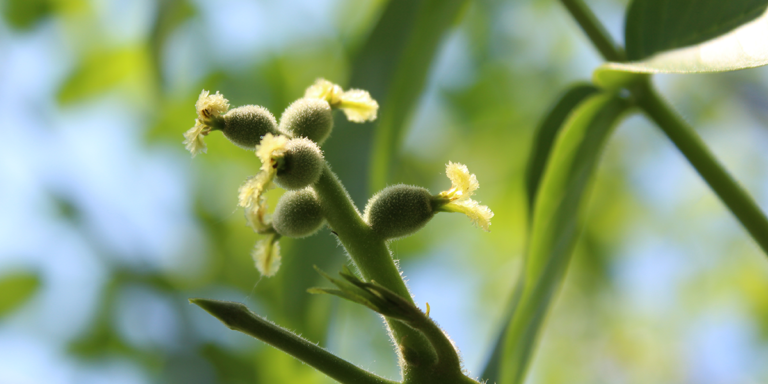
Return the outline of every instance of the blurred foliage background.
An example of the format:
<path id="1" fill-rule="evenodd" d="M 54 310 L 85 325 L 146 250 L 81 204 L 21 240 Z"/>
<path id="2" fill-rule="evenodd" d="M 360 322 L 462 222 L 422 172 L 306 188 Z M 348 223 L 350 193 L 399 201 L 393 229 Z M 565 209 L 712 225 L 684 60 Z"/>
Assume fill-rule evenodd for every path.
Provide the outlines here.
<path id="1" fill-rule="evenodd" d="M 373 191 L 370 171 L 378 148 L 393 153 L 381 182 L 418 184 L 437 192 L 449 186 L 443 170 L 447 160 L 466 163 L 482 184 L 476 197 L 495 211 L 491 234 L 472 227 L 463 215 L 440 215 L 418 234 L 391 244 L 418 304 L 430 303 L 432 314 L 459 346 L 468 370 L 478 376 L 493 342 L 520 265 L 527 231 L 523 173 L 535 125 L 566 85 L 588 79 L 601 59 L 557 1 L 489 0 L 439 2 L 428 14 L 413 12 L 422 1 L 297 0 L 4 0 L 0 25 L 0 107 L 3 135 L 0 168 L 0 383 L 329 383 L 329 379 L 278 351 L 230 330 L 186 300 L 191 296 L 241 301 L 260 314 L 383 376 L 398 379 L 395 357 L 379 317 L 357 305 L 307 294 L 306 288 L 324 284 L 311 266 L 335 272 L 348 260 L 328 230 L 304 240 L 283 239 L 283 265 L 276 278 L 260 279 L 249 254 L 257 239 L 236 208 L 237 187 L 260 167 L 254 155 L 230 145 L 220 134 L 208 136 L 209 152 L 192 160 L 181 144 L 183 132 L 194 124 L 194 103 L 201 89 L 219 90 L 235 105 L 260 104 L 277 115 L 318 77 L 369 91 L 381 103 L 380 120 L 375 124 L 351 125 L 337 114 L 335 130 L 323 150 L 361 209 Z M 592 192 L 588 220 L 564 287 L 549 318 L 529 376 L 529 383 L 767 383 L 768 379 L 768 264 L 763 254 L 665 137 L 643 117 L 626 119 L 612 138 Z M 724 74 L 655 77 L 657 84 L 763 207 L 768 209 L 768 72 L 765 68 Z M 588 2 L 616 39 L 621 40 L 626 0 L 592 0 Z"/>

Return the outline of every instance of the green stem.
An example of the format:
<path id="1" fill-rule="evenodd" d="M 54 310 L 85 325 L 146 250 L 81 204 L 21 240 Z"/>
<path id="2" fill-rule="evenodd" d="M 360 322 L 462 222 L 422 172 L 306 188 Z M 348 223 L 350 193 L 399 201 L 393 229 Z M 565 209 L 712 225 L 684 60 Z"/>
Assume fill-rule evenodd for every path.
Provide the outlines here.
<path id="1" fill-rule="evenodd" d="M 231 329 L 245 333 L 277 348 L 291 355 L 343 384 L 398 384 L 396 382 L 385 379 L 368 372 L 283 328 L 257 316 L 240 303 L 202 299 L 189 299 L 190 302 L 199 306 L 221 321 Z"/>
<path id="2" fill-rule="evenodd" d="M 626 55 L 622 48 L 619 47 L 610 36 L 607 31 L 595 16 L 593 12 L 584 4 L 582 0 L 560 0 L 571 14 L 601 54 L 607 61 L 620 62 L 626 61 Z"/>
<path id="3" fill-rule="evenodd" d="M 424 313 L 420 313 L 419 319 L 409 324 L 424 334 L 436 351 L 438 361 L 435 369 L 438 369 L 447 372 L 456 371 L 452 374 L 461 374 L 461 361 L 455 346 L 435 322 Z"/>
<path id="4" fill-rule="evenodd" d="M 723 202 L 732 212 L 763 250 L 768 254 L 768 219 L 754 200 L 723 167 L 710 151 L 692 127 L 685 122 L 663 99 L 653 88 L 647 77 L 630 90 L 637 99 L 639 105 L 652 120 L 656 122 Z M 613 61 L 625 61 L 626 57 L 622 49 L 615 44 L 591 11 L 581 0 L 561 0 L 606 60 Z"/>
<path id="5" fill-rule="evenodd" d="M 644 111 L 666 134 L 683 154 L 702 177 L 747 230 L 763 250 L 768 254 L 768 219 L 754 200 L 725 169 L 710 151 L 692 127 L 685 122 L 662 98 L 653 88 L 649 81 L 645 79 L 632 91 L 638 99 L 638 104 Z"/>
<path id="6" fill-rule="evenodd" d="M 336 176 L 326 164 L 322 175 L 314 187 L 321 200 L 323 213 L 329 225 L 335 233 L 366 280 L 373 280 L 397 294 L 413 305 L 413 300 L 387 247 L 386 242 L 376 235 L 364 221 L 348 194 Z M 434 349 L 421 333 L 396 320 L 386 319 L 393 337 L 400 349 L 404 378 L 409 374 L 408 368 L 412 366 L 433 366 L 438 360 Z"/>

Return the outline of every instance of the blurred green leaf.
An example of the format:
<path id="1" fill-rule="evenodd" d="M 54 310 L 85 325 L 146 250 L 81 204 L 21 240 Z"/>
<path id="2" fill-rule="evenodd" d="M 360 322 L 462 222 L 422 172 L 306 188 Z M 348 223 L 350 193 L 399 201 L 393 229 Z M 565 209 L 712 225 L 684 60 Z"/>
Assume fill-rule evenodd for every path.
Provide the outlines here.
<path id="1" fill-rule="evenodd" d="M 683 0 L 672 2 L 661 0 L 636 0 L 630 7 L 627 15 L 626 40 L 629 63 L 607 63 L 599 67 L 594 74 L 595 83 L 604 87 L 613 88 L 624 86 L 638 78 L 637 73 L 701 73 L 730 71 L 768 65 L 768 15 L 765 11 L 768 6 L 768 0 L 732 0 L 725 4 L 716 0 Z"/>
<path id="2" fill-rule="evenodd" d="M 571 113 L 563 129 L 556 139 L 543 175 L 535 205 L 526 261 L 520 283 L 515 294 L 517 305 L 513 310 L 506 334 L 504 352 L 499 374 L 501 383 L 522 383 L 525 371 L 530 360 L 538 334 L 550 304 L 563 280 L 579 230 L 584 198 L 603 148 L 614 126 L 629 104 L 623 100 L 608 94 L 593 95 Z"/>
<path id="3" fill-rule="evenodd" d="M 533 214 L 536 198 L 545 169 L 555 141 L 571 113 L 585 100 L 600 90 L 589 84 L 574 84 L 562 94 L 544 117 L 535 130 L 531 152 L 528 158 L 525 177 L 525 186 L 528 198 L 528 206 L 529 226 Z M 517 285 L 511 299 L 504 313 L 502 327 L 497 336 L 494 345 L 484 369 L 482 378 L 496 383 L 499 379 L 499 369 L 504 348 L 504 338 L 522 291 Z"/>
<path id="4" fill-rule="evenodd" d="M 168 38 L 177 27 L 196 14 L 196 10 L 190 2 L 186 0 L 161 0 L 157 2 L 157 15 L 151 31 L 149 42 L 152 62 L 156 77 L 160 86 L 164 85 L 165 81 L 162 71 L 162 51 Z"/>
<path id="5" fill-rule="evenodd" d="M 254 368 L 254 359 L 251 354 L 235 353 L 228 349 L 223 348 L 215 344 L 206 343 L 199 346 L 200 354 L 203 356 L 213 365 L 221 382 L 236 384 L 247 384 L 257 382 L 256 377 L 256 371 Z"/>
<path id="6" fill-rule="evenodd" d="M 126 47 L 126 48 L 102 51 L 98 51 L 85 58 L 81 61 L 61 87 L 57 96 L 58 101 L 63 104 L 73 103 L 96 95 L 106 91 L 118 85 L 123 84 L 133 87 L 145 85 L 147 79 L 145 75 L 148 73 L 148 57 L 143 47 Z"/>
<path id="7" fill-rule="evenodd" d="M 761 16 L 768 6 L 768 0 L 731 0 L 727 1 L 717 0 L 634 0 L 628 9 L 626 17 L 625 39 L 628 59 L 632 61 L 644 60 L 657 53 L 699 44 L 727 33 L 740 26 Z"/>
<path id="8" fill-rule="evenodd" d="M 404 50 L 396 68 L 389 90 L 386 94 L 376 130 L 371 166 L 370 191 L 376 191 L 384 187 L 387 183 L 395 154 L 403 136 L 406 123 L 417 105 L 418 100 L 426 84 L 430 66 L 445 34 L 454 23 L 467 3 L 467 0 L 425 0 L 418 9 Z"/>
<path id="9" fill-rule="evenodd" d="M 40 286 L 40 280 L 37 274 L 23 273 L 10 274 L 0 277 L 0 292 L 3 292 L 0 296 L 0 316 L 4 316 L 10 313 L 29 300 L 38 290 Z"/>
<path id="10" fill-rule="evenodd" d="M 568 117 L 574 109 L 586 99 L 598 91 L 597 87 L 587 84 L 577 84 L 572 86 L 562 95 L 540 123 L 534 134 L 533 147 L 529 156 L 525 177 L 528 200 L 529 216 L 532 216 L 538 190 L 551 150 L 556 138 Z"/>
<path id="11" fill-rule="evenodd" d="M 12 27 L 19 30 L 27 30 L 32 28 L 41 20 L 52 13 L 53 8 L 50 0 L 6 0 L 2 6 L 3 17 L 8 24 Z"/>
<path id="12" fill-rule="evenodd" d="M 379 120 L 391 108 L 386 104 L 391 100 L 387 96 L 394 87 L 394 79 L 404 61 L 405 56 L 413 42 L 426 0 L 412 0 L 408 1 L 396 0 L 387 2 L 375 26 L 362 42 L 353 62 L 351 75 L 348 83 L 349 87 L 367 90 L 381 105 Z M 323 147 L 328 161 L 334 166 L 334 170 L 343 181 L 351 197 L 356 201 L 366 201 L 369 195 L 371 163 L 373 159 L 371 155 L 377 128 L 360 126 L 342 119 L 336 119 L 332 138 L 325 143 Z M 357 161 L 348 161 L 351 157 Z"/>
<path id="13" fill-rule="evenodd" d="M 101 290 L 98 304 L 86 332 L 81 333 L 78 337 L 70 341 L 67 347 L 68 352 L 75 355 L 80 359 L 93 360 L 101 359 L 106 355 L 117 355 L 128 357 L 146 367 L 153 369 L 157 369 L 165 363 L 160 358 L 162 352 L 155 350 L 142 350 L 131 344 L 124 337 L 116 327 L 116 311 L 121 290 L 128 286 L 141 286 L 168 292 L 174 288 L 163 275 L 139 273 L 128 269 L 116 269 L 106 284 Z"/>

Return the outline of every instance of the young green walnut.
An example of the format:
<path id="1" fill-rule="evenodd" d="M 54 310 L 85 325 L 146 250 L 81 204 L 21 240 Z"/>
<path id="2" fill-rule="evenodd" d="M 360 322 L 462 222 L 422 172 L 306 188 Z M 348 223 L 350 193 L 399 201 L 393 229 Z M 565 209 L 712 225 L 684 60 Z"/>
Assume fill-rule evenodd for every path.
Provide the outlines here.
<path id="1" fill-rule="evenodd" d="M 268 133 L 277 134 L 277 122 L 274 116 L 266 108 L 255 105 L 247 105 L 232 109 L 223 116 L 223 124 L 217 124 L 214 129 L 220 129 L 224 135 L 233 143 L 245 149 L 252 150 L 259 144 L 263 136 Z"/>
<path id="2" fill-rule="evenodd" d="M 272 224 L 276 232 L 283 236 L 297 238 L 309 236 L 318 231 L 322 226 L 324 220 L 320 203 L 315 191 L 310 187 L 302 189 L 286 192 L 280 199 L 275 209 L 272 219 Z"/>
<path id="3" fill-rule="evenodd" d="M 487 206 L 481 205 L 470 197 L 480 187 L 475 175 L 470 173 L 465 165 L 457 163 L 449 162 L 446 166 L 446 173 L 452 184 L 450 189 L 433 196 L 425 188 L 406 185 L 396 185 L 385 188 L 370 199 L 365 209 L 364 219 L 376 234 L 385 239 L 393 239 L 410 235 L 422 228 L 437 212 L 456 212 L 463 213 L 469 217 L 473 224 L 486 231 L 490 230 L 490 221 L 494 214 Z"/>
<path id="4" fill-rule="evenodd" d="M 268 229 L 269 225 L 264 219 L 266 215 L 266 199 L 263 193 L 271 188 L 273 182 L 288 190 L 298 190 L 313 184 L 319 179 L 324 167 L 324 158 L 317 144 L 306 138 L 292 139 L 282 135 L 274 135 L 267 133 L 256 147 L 255 153 L 262 163 L 260 170 L 256 175 L 248 179 L 239 189 L 239 205 L 247 210 L 247 216 L 257 232 Z"/>
<path id="5" fill-rule="evenodd" d="M 195 121 L 195 125 L 184 133 L 186 149 L 190 151 L 193 157 L 198 154 L 207 152 L 207 147 L 203 138 L 212 131 L 219 130 L 233 143 L 245 149 L 252 150 L 260 143 L 262 137 L 268 133 L 277 134 L 277 122 L 274 116 L 264 107 L 252 105 L 242 106 L 229 110 L 229 101 L 218 92 L 212 95 L 207 91 L 203 90 L 195 105 L 198 116 Z"/>
<path id="6" fill-rule="evenodd" d="M 279 129 L 281 133 L 293 138 L 304 137 L 309 139 L 321 145 L 329 136 L 333 127 L 333 119 L 331 106 L 326 100 L 313 98 L 301 98 L 292 103 L 283 113 L 280 120 Z"/>
<path id="7" fill-rule="evenodd" d="M 366 206 L 364 213 L 364 219 L 376 234 L 385 239 L 393 239 L 407 236 L 419 230 L 433 217 L 435 212 L 432 207 L 432 196 L 428 190 L 424 188 L 410 185 L 398 184 L 384 189 L 372 197 Z"/>
<path id="8" fill-rule="evenodd" d="M 324 164 L 324 158 L 322 152 L 316 143 L 306 138 L 297 138 L 288 140 L 281 155 L 277 158 L 276 165 L 276 175 L 274 180 L 277 185 L 288 190 L 295 190 L 300 189 L 315 183 L 321 175 Z"/>

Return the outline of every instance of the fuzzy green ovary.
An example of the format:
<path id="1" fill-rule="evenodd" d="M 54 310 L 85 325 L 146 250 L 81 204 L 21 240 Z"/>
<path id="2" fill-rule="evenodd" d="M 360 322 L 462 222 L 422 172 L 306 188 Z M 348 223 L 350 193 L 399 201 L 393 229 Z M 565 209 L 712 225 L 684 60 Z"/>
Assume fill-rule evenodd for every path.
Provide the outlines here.
<path id="1" fill-rule="evenodd" d="M 274 180 L 277 185 L 288 190 L 297 190 L 313 184 L 318 180 L 323 170 L 325 161 L 321 150 L 315 143 L 308 139 L 304 138 L 290 139 L 286 145 L 284 153 L 278 161 L 278 166 L 276 176 Z"/>
<path id="2" fill-rule="evenodd" d="M 261 138 L 268 133 L 278 134 L 276 119 L 266 108 L 254 105 L 247 105 L 232 109 L 223 116 L 224 124 L 219 128 L 228 139 L 235 144 L 245 149 L 254 150 L 256 146 L 260 143 Z"/>
<path id="3" fill-rule="evenodd" d="M 286 192 L 279 201 L 274 212 L 272 224 L 276 231 L 282 236 L 298 238 L 309 236 L 313 234 L 322 227 L 324 219 L 322 213 L 322 209 L 316 193 L 310 188 L 307 188 L 299 190 Z"/>
<path id="4" fill-rule="evenodd" d="M 364 219 L 377 235 L 385 239 L 391 239 L 403 237 L 413 234 L 424 226 L 434 215 L 431 201 L 432 197 L 428 190 L 421 187 L 400 184 L 385 188 L 370 199 L 364 213 Z"/>
<path id="5" fill-rule="evenodd" d="M 302 137 L 307 138 L 321 145 L 329 136 L 333 127 L 333 119 L 331 107 L 326 100 L 307 98 L 302 98 L 292 103 L 284 112 L 281 117 L 279 128 L 280 132 L 294 138 Z"/>

